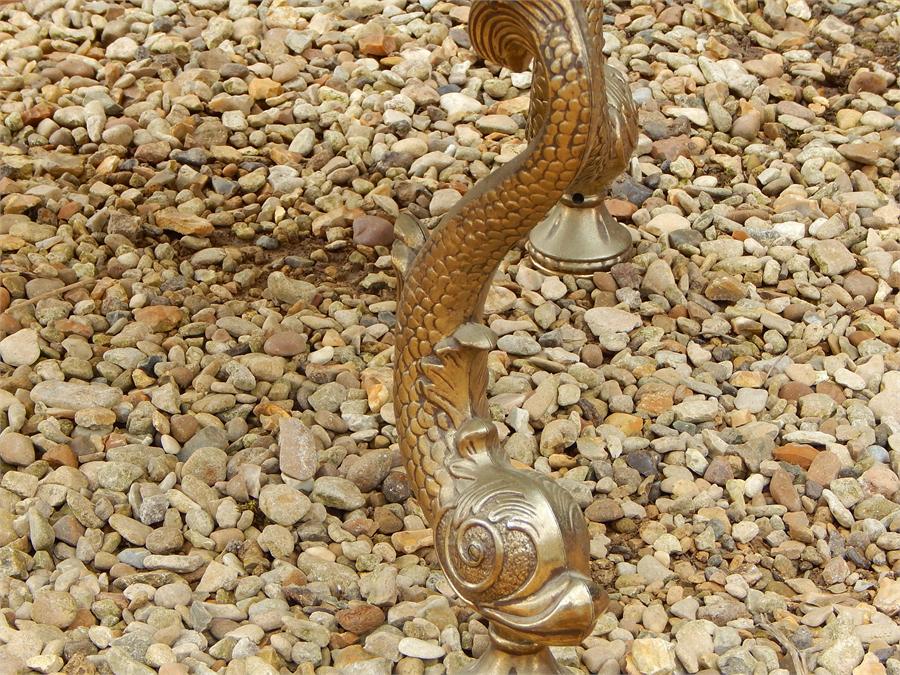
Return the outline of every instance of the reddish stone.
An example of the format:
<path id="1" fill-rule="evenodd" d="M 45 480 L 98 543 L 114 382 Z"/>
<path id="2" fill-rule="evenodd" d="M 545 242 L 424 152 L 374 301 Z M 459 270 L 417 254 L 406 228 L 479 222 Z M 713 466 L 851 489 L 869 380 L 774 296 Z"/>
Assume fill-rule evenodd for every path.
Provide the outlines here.
<path id="1" fill-rule="evenodd" d="M 813 447 L 805 444 L 789 443 L 776 449 L 773 454 L 776 460 L 783 461 L 808 469 L 813 461 L 820 452 Z"/>
<path id="2" fill-rule="evenodd" d="M 666 159 L 673 161 L 679 156 L 690 157 L 690 138 L 685 134 L 673 137 L 662 139 L 653 142 L 651 150 L 651 156 L 655 159 L 661 160 Z"/>
<path id="3" fill-rule="evenodd" d="M 842 405 L 846 399 L 842 388 L 834 382 L 828 381 L 817 383 L 816 389 L 816 393 L 824 394 L 832 398 L 838 405 Z"/>
<path id="4" fill-rule="evenodd" d="M 94 331 L 89 324 L 73 319 L 60 319 L 54 322 L 54 328 L 65 334 L 75 334 L 87 338 L 93 337 Z"/>
<path id="5" fill-rule="evenodd" d="M 0 335 L 8 335 L 17 332 L 22 327 L 18 320 L 17 320 L 10 314 L 6 312 L 0 314 Z"/>
<path id="6" fill-rule="evenodd" d="M 800 511 L 802 507 L 797 491 L 793 484 L 792 475 L 782 469 L 778 469 L 771 478 L 769 489 L 771 496 L 776 503 L 784 506 L 790 511 Z"/>
<path id="7" fill-rule="evenodd" d="M 665 9 L 660 13 L 657 19 L 660 22 L 672 27 L 680 25 L 683 13 L 683 7 L 673 6 Z"/>
<path id="8" fill-rule="evenodd" d="M 593 282 L 598 290 L 603 291 L 614 292 L 619 288 L 613 276 L 608 272 L 595 272 L 592 278 Z"/>
<path id="9" fill-rule="evenodd" d="M 385 35 L 382 28 L 376 24 L 368 24 L 362 35 L 358 37 L 358 45 L 360 52 L 367 56 L 384 57 L 396 51 L 397 47 L 397 41 L 393 36 Z"/>
<path id="10" fill-rule="evenodd" d="M 886 465 L 882 464 L 875 464 L 867 470 L 860 476 L 860 480 L 869 492 L 873 494 L 880 494 L 891 499 L 900 489 L 900 477 Z"/>
<path id="11" fill-rule="evenodd" d="M 607 209 L 612 216 L 618 218 L 630 218 L 637 211 L 637 206 L 626 200 L 616 199 L 607 199 L 605 202 Z"/>
<path id="12" fill-rule="evenodd" d="M 848 91 L 853 94 L 863 91 L 881 95 L 887 90 L 887 81 L 884 75 L 866 70 L 859 70 L 851 79 L 848 85 Z"/>
<path id="13" fill-rule="evenodd" d="M 643 419 L 637 416 L 624 413 L 617 412 L 610 414 L 606 419 L 604 423 L 615 427 L 622 431 L 625 436 L 630 437 L 640 436 L 644 423 Z"/>
<path id="14" fill-rule="evenodd" d="M 840 460 L 837 455 L 829 451 L 825 451 L 817 454 L 812 461 L 807 471 L 807 479 L 815 482 L 823 486 L 827 486 L 837 477 L 841 467 Z"/>
<path id="15" fill-rule="evenodd" d="M 74 468 L 78 468 L 78 460 L 76 455 L 69 445 L 61 444 L 49 449 L 43 454 L 42 459 L 48 462 L 51 467 L 56 468 L 63 466 L 68 466 Z"/>
<path id="16" fill-rule="evenodd" d="M 97 621 L 91 610 L 88 608 L 81 608 L 76 611 L 75 618 L 73 622 L 68 626 L 68 630 L 73 630 L 80 627 L 86 627 L 88 628 L 96 625 Z"/>
<path id="17" fill-rule="evenodd" d="M 887 344 L 892 347 L 900 346 L 900 330 L 891 328 L 884 331 L 880 337 L 881 340 Z"/>
<path id="18" fill-rule="evenodd" d="M 303 352 L 306 348 L 308 336 L 290 331 L 280 331 L 271 335 L 265 342 L 263 349 L 266 354 L 275 356 L 292 357 Z"/>
<path id="19" fill-rule="evenodd" d="M 60 208 L 57 215 L 59 219 L 66 220 L 76 213 L 80 212 L 81 206 L 78 202 L 70 201 L 63 204 Z"/>
<path id="20" fill-rule="evenodd" d="M 334 616 L 342 628 L 358 635 L 363 635 L 385 624 L 385 614 L 383 610 L 376 606 L 368 604 L 360 604 L 338 611 Z"/>
<path id="21" fill-rule="evenodd" d="M 163 161 L 168 158 L 171 148 L 167 141 L 155 141 L 143 144 L 137 147 L 134 153 L 134 157 L 136 161 L 152 164 L 156 164 Z"/>
<path id="22" fill-rule="evenodd" d="M 332 633 L 329 644 L 329 648 L 333 650 L 343 650 L 353 645 L 358 644 L 359 640 L 359 636 L 352 632 L 344 632 L 342 633 Z"/>
<path id="23" fill-rule="evenodd" d="M 872 339 L 876 336 L 872 332 L 864 330 L 857 330 L 849 334 L 848 338 L 850 342 L 853 346 L 858 346 L 864 342 L 868 340 Z"/>
<path id="24" fill-rule="evenodd" d="M 22 121 L 27 126 L 35 126 L 42 121 L 51 117 L 56 109 L 55 107 L 47 103 L 40 103 L 26 110 L 22 114 Z"/>
<path id="25" fill-rule="evenodd" d="M 174 415 L 171 420 L 171 432 L 173 437 L 180 443 L 184 444 L 194 436 L 199 429 L 199 423 L 193 416 L 187 415 Z"/>
<path id="26" fill-rule="evenodd" d="M 658 415 L 671 409 L 674 405 L 674 399 L 672 393 L 665 391 L 653 391 L 641 396 L 637 403 L 637 410 L 652 415 Z"/>
<path id="27" fill-rule="evenodd" d="M 734 478 L 734 474 L 730 465 L 722 456 L 714 458 L 709 464 L 704 475 L 704 479 L 708 482 L 716 485 L 723 486 L 730 480 Z"/>
<path id="28" fill-rule="evenodd" d="M 134 316 L 136 321 L 149 325 L 154 332 L 167 332 L 174 329 L 184 320 L 185 314 L 184 310 L 178 307 L 161 305 L 154 305 L 133 310 Z"/>
<path id="29" fill-rule="evenodd" d="M 803 396 L 814 393 L 811 387 L 805 384 L 798 382 L 788 382 L 779 389 L 778 397 L 790 401 L 797 401 Z"/>

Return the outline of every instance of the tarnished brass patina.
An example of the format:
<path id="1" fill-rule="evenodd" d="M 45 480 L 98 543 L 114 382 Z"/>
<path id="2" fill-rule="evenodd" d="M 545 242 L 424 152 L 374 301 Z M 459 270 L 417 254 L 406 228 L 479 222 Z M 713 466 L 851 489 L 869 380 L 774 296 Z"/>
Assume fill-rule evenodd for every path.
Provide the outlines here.
<path id="1" fill-rule="evenodd" d="M 625 78 L 616 68 L 604 65 L 606 90 L 605 115 L 601 115 L 600 124 L 609 128 L 601 143 L 595 143 L 590 152 L 589 166 L 542 222 L 531 231 L 526 247 L 535 265 L 544 271 L 553 274 L 590 275 L 629 259 L 633 255 L 632 240 L 629 231 L 611 216 L 604 204 L 610 183 L 625 170 L 634 151 L 638 136 L 637 111 Z M 530 135 L 536 132 L 547 95 L 546 74 L 539 62 L 535 61 L 529 127 Z M 602 1 L 586 3 L 587 29 L 598 48 L 597 57 L 602 60 L 603 22 Z"/>
<path id="2" fill-rule="evenodd" d="M 600 29 L 600 0 L 475 0 L 471 5 L 470 30 L 473 47 L 487 59 L 521 72 L 534 59 L 541 84 L 533 99 L 530 143 L 524 152 L 472 188 L 430 233 L 407 216 L 398 219 L 394 257 L 403 278 L 398 296 L 394 386 L 397 433 L 417 500 L 434 530 L 435 549 L 449 583 L 458 595 L 489 621 L 492 646 L 472 669 L 471 673 L 562 673 L 548 647 L 555 645 L 577 645 L 589 634 L 606 604 L 606 596 L 591 577 L 588 534 L 584 516 L 568 492 L 540 473 L 513 468 L 502 449 L 486 400 L 488 352 L 495 348 L 495 336 L 481 321 L 485 297 L 498 264 L 564 196 L 606 181 L 608 148 L 622 143 L 617 127 L 610 123 Z"/>

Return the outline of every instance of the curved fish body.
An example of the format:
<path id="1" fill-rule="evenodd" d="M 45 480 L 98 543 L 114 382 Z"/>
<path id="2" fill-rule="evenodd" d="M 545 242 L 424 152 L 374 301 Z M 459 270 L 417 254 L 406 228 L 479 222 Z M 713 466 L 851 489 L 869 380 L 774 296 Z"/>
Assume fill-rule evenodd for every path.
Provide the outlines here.
<path id="1" fill-rule="evenodd" d="M 637 110 L 626 79 L 619 69 L 607 65 L 603 50 L 603 0 L 585 0 L 584 4 L 587 29 L 591 37 L 591 57 L 595 63 L 603 64 L 606 102 L 605 113 L 599 120 L 600 127 L 607 127 L 591 139 L 591 146 L 585 168 L 580 173 L 577 181 L 570 186 L 569 194 L 597 195 L 605 192 L 608 185 L 626 169 L 636 146 L 639 131 L 637 121 Z M 533 137 L 543 124 L 548 94 L 545 69 L 537 60 L 534 64 L 534 72 L 527 133 L 529 138 Z"/>
<path id="2" fill-rule="evenodd" d="M 530 142 L 524 152 L 472 188 L 440 222 L 411 261 L 398 297 L 394 390 L 399 441 L 417 500 L 435 530 L 435 548 L 448 580 L 459 596 L 488 618 L 495 633 L 518 644 L 549 645 L 578 644 L 591 631 L 606 598 L 590 577 L 587 524 L 570 495 L 546 476 L 513 468 L 504 454 L 489 415 L 486 394 L 488 352 L 495 346 L 494 335 L 480 323 L 486 294 L 498 264 L 577 182 L 592 171 L 592 157 L 611 144 L 611 126 L 604 121 L 607 105 L 602 53 L 584 11 L 595 11 L 600 3 L 577 0 L 474 0 L 469 17 L 473 47 L 487 59 L 520 71 L 533 59 L 544 76 Z"/>

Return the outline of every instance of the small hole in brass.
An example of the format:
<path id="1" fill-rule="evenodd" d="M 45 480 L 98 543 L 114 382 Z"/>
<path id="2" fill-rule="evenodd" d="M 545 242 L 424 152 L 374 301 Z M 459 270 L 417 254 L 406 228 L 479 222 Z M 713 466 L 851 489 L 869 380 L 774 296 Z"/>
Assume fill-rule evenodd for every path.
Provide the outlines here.
<path id="1" fill-rule="evenodd" d="M 577 205 L 580 205 L 584 203 L 585 199 L 583 194 L 579 193 L 576 193 L 572 195 L 572 202 Z"/>

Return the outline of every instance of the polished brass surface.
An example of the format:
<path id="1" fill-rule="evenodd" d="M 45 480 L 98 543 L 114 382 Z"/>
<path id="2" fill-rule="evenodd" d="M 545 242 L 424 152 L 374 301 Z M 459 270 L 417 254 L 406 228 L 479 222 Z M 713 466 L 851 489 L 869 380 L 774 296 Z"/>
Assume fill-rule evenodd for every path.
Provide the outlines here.
<path id="1" fill-rule="evenodd" d="M 603 204 L 610 183 L 626 169 L 635 147 L 638 135 L 637 112 L 626 80 L 618 70 L 604 64 L 606 89 L 606 113 L 598 122 L 607 127 L 608 132 L 599 136 L 591 148 L 588 168 L 543 221 L 531 231 L 526 247 L 536 266 L 545 272 L 553 274 L 570 274 L 587 276 L 629 259 L 633 254 L 630 232 L 613 218 Z M 534 69 L 532 100 L 528 131 L 533 134 L 540 123 L 543 107 L 539 99 L 546 100 L 545 70 L 536 62 Z M 603 20 L 602 1 L 594 0 L 586 3 L 587 30 L 591 33 L 594 43 L 600 46 L 599 58 L 605 60 L 602 53 L 603 36 L 602 31 Z"/>
<path id="2" fill-rule="evenodd" d="M 613 219 L 604 203 L 605 196 L 600 194 L 589 198 L 580 198 L 576 202 L 569 196 L 563 197 L 546 218 L 530 233 L 527 249 L 536 268 L 548 274 L 570 274 L 578 276 L 588 276 L 598 271 L 607 270 L 616 264 L 628 260 L 633 254 L 631 234 L 626 228 Z"/>
<path id="3" fill-rule="evenodd" d="M 470 14 L 471 44 L 488 60 L 522 71 L 533 58 L 543 76 L 532 107 L 530 143 L 524 152 L 472 188 L 430 233 L 409 217 L 398 218 L 394 257 L 403 278 L 398 294 L 394 387 L 397 432 L 416 499 L 435 532 L 435 550 L 449 583 L 459 597 L 489 621 L 492 645 L 470 672 L 477 673 L 559 673 L 549 646 L 578 644 L 591 632 L 607 598 L 591 577 L 588 533 L 583 515 L 569 493 L 541 473 L 514 469 L 502 449 L 486 400 L 488 352 L 495 348 L 495 335 L 481 323 L 485 296 L 498 264 L 566 194 L 606 173 L 598 149 L 614 144 L 615 127 L 608 123 L 602 44 L 587 18 L 599 15 L 599 3 L 576 0 L 474 0 Z"/>

